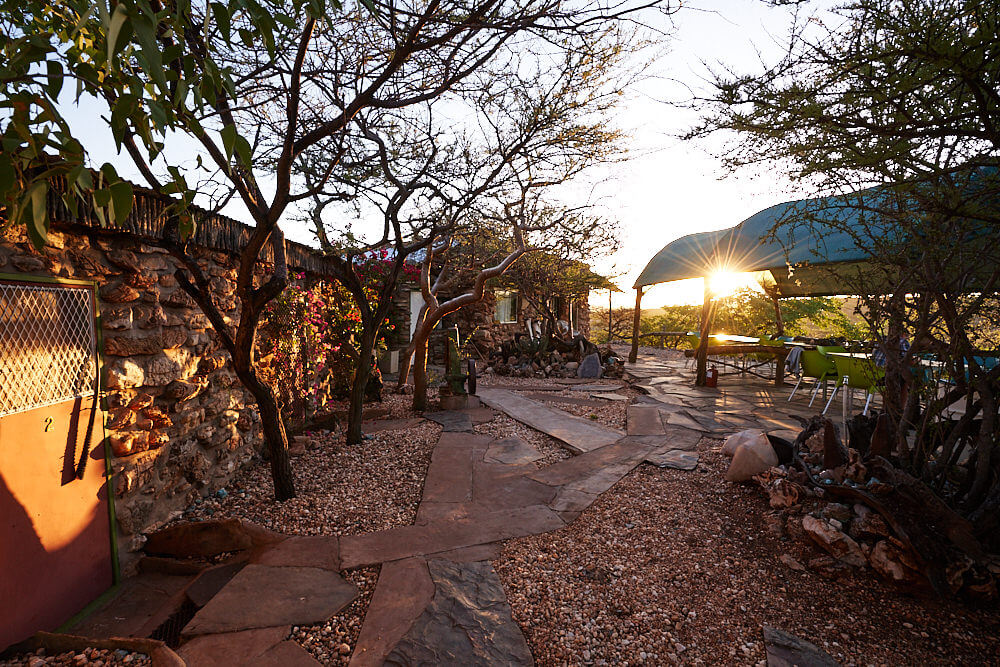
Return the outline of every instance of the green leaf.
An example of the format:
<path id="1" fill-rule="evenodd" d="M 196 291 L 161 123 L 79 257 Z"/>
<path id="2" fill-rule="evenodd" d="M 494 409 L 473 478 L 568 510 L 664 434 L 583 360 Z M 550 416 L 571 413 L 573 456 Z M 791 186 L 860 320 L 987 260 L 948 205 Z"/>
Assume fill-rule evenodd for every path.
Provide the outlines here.
<path id="1" fill-rule="evenodd" d="M 252 151 L 248 140 L 241 136 L 236 137 L 236 152 L 241 163 L 248 168 L 252 165 Z"/>
<path id="2" fill-rule="evenodd" d="M 125 181 L 119 181 L 109 187 L 111 199 L 111 216 L 113 221 L 116 225 L 120 225 L 125 222 L 132 209 L 133 203 L 133 193 L 131 185 Z"/>
<path id="3" fill-rule="evenodd" d="M 44 180 L 34 183 L 29 193 L 32 209 L 32 214 L 27 227 L 32 244 L 39 250 L 44 246 L 47 240 L 48 222 L 46 199 L 48 185 Z"/>
<path id="4" fill-rule="evenodd" d="M 62 88 L 63 82 L 63 69 L 61 64 L 56 61 L 46 60 L 48 84 L 47 91 L 53 99 L 57 98 Z"/>
<path id="5" fill-rule="evenodd" d="M 125 133 L 128 129 L 128 118 L 133 114 L 137 107 L 137 100 L 135 96 L 130 94 L 123 94 L 116 102 L 112 111 L 111 118 L 111 130 L 118 149 L 120 150 L 123 138 Z"/>
<path id="6" fill-rule="evenodd" d="M 120 32 L 127 18 L 127 11 L 124 3 L 120 3 L 115 6 L 112 16 L 111 14 L 107 35 L 108 58 L 109 64 L 113 66 L 113 60 Z"/>
<path id="7" fill-rule="evenodd" d="M 227 161 L 231 160 L 234 150 L 236 141 L 238 136 L 235 125 L 225 125 L 221 131 L 221 136 L 223 143 L 224 150 L 226 155 Z"/>
<path id="8" fill-rule="evenodd" d="M 109 205 L 111 197 L 110 189 L 104 188 L 99 188 L 94 191 L 94 199 L 95 203 L 98 207 L 103 209 Z"/>
<path id="9" fill-rule="evenodd" d="M 213 2 L 211 5 L 213 14 L 221 36 L 228 44 L 231 40 L 231 20 L 229 12 L 225 5 L 219 2 Z"/>

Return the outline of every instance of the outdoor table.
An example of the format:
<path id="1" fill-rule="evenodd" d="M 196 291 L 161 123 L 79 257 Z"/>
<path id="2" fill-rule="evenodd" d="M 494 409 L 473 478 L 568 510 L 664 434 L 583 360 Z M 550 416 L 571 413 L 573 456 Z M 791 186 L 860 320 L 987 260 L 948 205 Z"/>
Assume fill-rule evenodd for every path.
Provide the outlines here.
<path id="1" fill-rule="evenodd" d="M 762 345 L 756 342 L 759 339 L 748 339 L 754 341 L 754 345 L 746 343 L 721 345 L 709 345 L 707 349 L 707 356 L 758 354 L 772 355 L 775 360 L 774 386 L 779 387 L 784 387 L 784 362 L 789 352 L 789 348 L 766 345 Z M 694 357 L 698 351 L 693 349 L 685 350 L 686 357 Z M 746 339 L 748 337 L 736 337 Z"/>

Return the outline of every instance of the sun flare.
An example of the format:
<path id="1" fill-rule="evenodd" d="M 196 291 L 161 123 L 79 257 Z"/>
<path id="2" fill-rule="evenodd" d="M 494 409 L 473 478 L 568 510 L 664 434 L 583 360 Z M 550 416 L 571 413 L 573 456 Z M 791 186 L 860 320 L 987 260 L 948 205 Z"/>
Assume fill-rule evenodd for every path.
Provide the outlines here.
<path id="1" fill-rule="evenodd" d="M 719 271 L 712 274 L 709 278 L 709 287 L 715 298 L 724 298 L 730 296 L 738 291 L 742 289 L 752 289 L 760 292 L 761 290 L 757 277 L 754 273 L 747 273 L 724 271 Z"/>

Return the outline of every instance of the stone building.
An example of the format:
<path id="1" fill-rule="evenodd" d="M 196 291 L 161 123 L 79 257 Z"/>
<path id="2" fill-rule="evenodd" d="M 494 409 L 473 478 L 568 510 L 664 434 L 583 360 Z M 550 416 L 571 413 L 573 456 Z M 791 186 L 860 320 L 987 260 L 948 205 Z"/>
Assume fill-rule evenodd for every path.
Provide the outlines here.
<path id="1" fill-rule="evenodd" d="M 32 247 L 23 228 L 12 226 L 0 233 L 0 285 L 59 285 L 58 280 L 71 280 L 94 289 L 99 307 L 96 349 L 103 338 L 104 424 L 97 423 L 94 443 L 106 442 L 119 552 L 123 566 L 130 566 L 129 555 L 142 546 L 142 534 L 160 525 L 199 498 L 222 488 L 262 444 L 259 416 L 250 394 L 242 387 L 208 319 L 175 280 L 176 260 L 156 243 L 162 238 L 166 198 L 136 187 L 135 205 L 124 226 L 104 229 L 84 206 L 76 216 L 69 214 L 57 196 L 50 196 L 51 223 L 47 246 L 39 252 Z M 214 300 L 230 322 L 239 319 L 235 290 L 238 252 L 250 234 L 248 226 L 223 216 L 204 214 L 189 245 L 210 281 Z M 287 243 L 289 269 L 304 273 L 307 280 L 328 275 L 325 260 L 306 246 Z M 53 359 L 58 351 L 37 349 L 0 355 L 0 380 L 30 353 L 41 359 Z M 17 336 L 16 307 L 13 297 L 0 302 L 0 320 Z M 29 432 L 17 438 L 16 445 L 30 454 Z M 272 270 L 266 257 L 255 269 L 262 275 Z M 38 406 L 29 402 L 11 406 L 9 413 Z M 21 337 L 38 336 L 36 321 Z M 8 418 L 0 408 L 0 431 Z M 50 318 L 66 319 L 66 313 L 54 313 Z M 40 348 L 45 341 L 33 341 L 32 348 Z"/>

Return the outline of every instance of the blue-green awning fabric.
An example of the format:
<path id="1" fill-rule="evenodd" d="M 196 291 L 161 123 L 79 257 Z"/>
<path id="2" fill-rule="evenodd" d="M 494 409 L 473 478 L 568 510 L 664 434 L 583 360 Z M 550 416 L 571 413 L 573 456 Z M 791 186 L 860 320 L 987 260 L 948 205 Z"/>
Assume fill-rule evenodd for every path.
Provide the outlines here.
<path id="1" fill-rule="evenodd" d="M 635 283 L 635 288 L 676 280 L 701 277 L 719 271 L 761 272 L 770 271 L 782 296 L 799 296 L 821 294 L 837 294 L 843 287 L 830 265 L 840 265 L 853 276 L 859 265 L 877 251 L 866 246 L 877 217 L 867 212 L 877 209 L 879 195 L 872 190 L 852 196 L 820 198 L 787 202 L 764 209 L 729 229 L 688 235 L 666 245 L 646 266 Z M 851 233 L 856 229 L 865 229 L 865 233 Z M 887 226 L 882 232 L 892 233 Z"/>
<path id="2" fill-rule="evenodd" d="M 689 235 L 669 243 L 647 265 L 635 283 L 635 288 L 671 281 L 706 276 L 718 271 L 769 272 L 781 296 L 839 295 L 859 284 L 859 277 L 885 249 L 904 247 L 912 240 L 913 226 L 893 224 L 891 211 L 920 216 L 921 184 L 914 187 L 894 194 L 891 188 L 874 187 L 851 194 L 786 202 L 761 210 L 730 229 Z M 932 194 L 937 183 L 954 188 L 973 227 L 959 243 L 995 245 L 997 231 L 991 222 L 1000 206 L 1000 172 L 994 165 L 964 168 L 928 185 Z M 863 276 L 872 289 L 879 289 L 879 285 L 870 283 L 871 273 L 865 272 Z"/>

